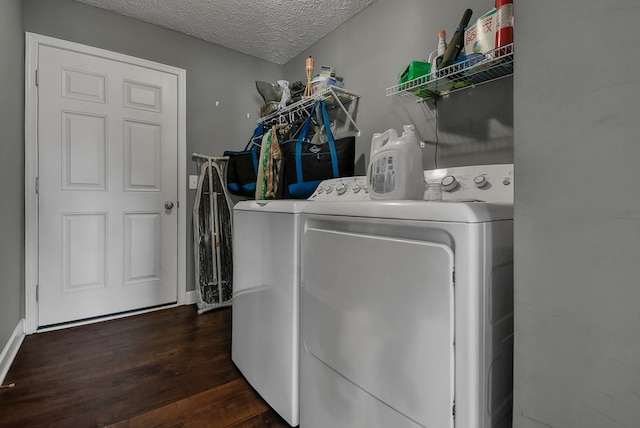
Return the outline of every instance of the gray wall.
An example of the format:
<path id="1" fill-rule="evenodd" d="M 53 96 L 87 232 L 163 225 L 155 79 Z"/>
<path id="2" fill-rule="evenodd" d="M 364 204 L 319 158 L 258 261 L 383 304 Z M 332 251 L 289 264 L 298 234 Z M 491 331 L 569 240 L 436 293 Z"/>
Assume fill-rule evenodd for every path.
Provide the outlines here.
<path id="1" fill-rule="evenodd" d="M 23 41 L 20 0 L 5 0 L 0 2 L 0 93 L 2 97 L 0 104 L 0 191 L 3 207 L 0 217 L 0 228 L 2 235 L 0 242 L 0 351 L 3 349 L 20 319 L 23 318 L 24 300 L 23 296 L 24 224 L 24 159 L 23 128 L 23 78 L 24 72 Z"/>
<path id="2" fill-rule="evenodd" d="M 287 63 L 284 68 L 285 77 L 292 81 L 298 80 L 305 81 L 305 60 L 310 55 L 314 58 L 316 74 L 322 65 L 336 66 L 337 75 L 344 77 L 345 88 L 361 95 L 357 113 L 358 124 L 363 134 L 357 140 L 357 152 L 359 173 L 363 174 L 368 161 L 372 133 L 394 128 L 400 132 L 409 119 L 396 96 L 385 98 L 385 89 L 397 84 L 397 75 L 410 61 L 425 60 L 437 45 L 438 31 L 446 29 L 448 40 L 452 36 L 464 10 L 470 7 L 474 12 L 472 21 L 493 7 L 494 0 L 452 0 L 447 2 L 432 0 L 379 0 L 372 5 Z M 434 142 L 438 141 L 438 166 L 448 166 L 470 164 L 508 163 L 513 162 L 513 104 L 512 77 L 488 85 L 480 86 L 474 90 L 455 93 L 438 101 L 438 135 L 436 136 L 436 111 L 428 107 L 424 110 L 413 102 L 406 103 L 412 119 L 423 139 L 430 143 L 423 152 L 423 164 L 425 168 L 434 168 Z"/>
<path id="3" fill-rule="evenodd" d="M 640 252 L 640 187 L 636 181 L 640 154 L 640 83 L 638 72 L 640 53 L 637 34 L 640 12 L 637 0 L 619 0 L 614 3 L 592 0 L 538 1 L 517 1 L 516 12 L 515 134 L 516 193 L 515 218 L 516 279 L 515 308 L 515 427 L 524 428 L 640 427 Z"/>
<path id="4" fill-rule="evenodd" d="M 195 163 L 190 160 L 194 152 L 220 157 L 225 149 L 239 150 L 243 148 L 255 128 L 262 100 L 255 88 L 255 80 L 275 81 L 280 78 L 280 66 L 169 30 L 137 20 L 70 0 L 23 0 L 24 30 L 122 53 L 182 68 L 187 70 L 187 134 L 188 174 L 196 174 Z M 196 192 L 191 189 L 188 193 L 187 222 L 187 290 L 194 290 L 193 243 L 191 224 L 191 210 Z"/>
<path id="5" fill-rule="evenodd" d="M 541 1 L 533 2 L 516 1 L 516 31 L 517 59 L 511 99 L 511 78 L 456 95 L 439 103 L 441 164 L 510 161 L 515 120 L 516 206 L 516 337 L 514 426 L 521 428 L 636 427 L 640 418 L 638 373 L 640 369 L 638 314 L 640 266 L 637 247 L 640 240 L 640 187 L 633 181 L 640 153 L 638 106 L 640 86 L 637 76 L 639 50 L 634 31 L 640 18 L 636 0 L 618 0 L 615 7 L 593 0 Z M 253 125 L 259 103 L 252 80 L 277 80 L 280 67 L 162 29 L 66 0 L 23 0 L 25 30 L 110 49 L 188 69 L 188 152 L 199 151 L 216 154 L 245 138 Z M 493 1 L 406 1 L 380 0 L 284 66 L 284 78 L 303 81 L 305 56 L 313 54 L 317 65 L 334 65 L 350 89 L 362 95 L 357 119 L 364 135 L 358 139 L 359 153 L 367 158 L 372 133 L 394 127 L 398 130 L 407 119 L 394 98 L 385 98 L 384 88 L 394 85 L 394 77 L 407 61 L 425 58 L 435 45 L 437 31 L 443 27 L 451 34 L 463 9 L 470 6 L 478 14 L 490 8 Z M 0 1 L 1 90 L 4 102 L 0 103 L 0 193 L 7 208 L 0 219 L 4 236 L 0 243 L 0 345 L 4 342 L 22 314 L 23 181 L 22 104 L 22 41 L 19 0 Z M 434 117 L 427 117 L 418 124 L 427 140 L 434 140 Z M 432 145 L 425 153 L 425 167 L 433 165 Z M 476 110 L 473 114 L 462 111 L 471 106 Z"/>

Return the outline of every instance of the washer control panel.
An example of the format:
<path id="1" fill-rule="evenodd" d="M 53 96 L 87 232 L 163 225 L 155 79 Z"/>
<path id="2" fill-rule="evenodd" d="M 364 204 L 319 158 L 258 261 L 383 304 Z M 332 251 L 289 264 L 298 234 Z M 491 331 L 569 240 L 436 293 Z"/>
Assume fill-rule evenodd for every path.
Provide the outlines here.
<path id="1" fill-rule="evenodd" d="M 425 201 L 463 202 L 476 201 L 495 203 L 513 203 L 514 176 L 512 164 L 495 164 L 493 165 L 478 165 L 454 167 L 424 171 L 425 183 Z M 353 176 L 326 180 L 322 181 L 315 191 L 308 199 L 318 201 L 364 201 L 371 200 L 368 189 L 367 176 Z"/>
<path id="2" fill-rule="evenodd" d="M 308 200 L 327 201 L 363 201 L 370 200 L 368 189 L 366 176 L 356 176 L 352 177 L 346 177 L 326 180 L 322 181 Z"/>

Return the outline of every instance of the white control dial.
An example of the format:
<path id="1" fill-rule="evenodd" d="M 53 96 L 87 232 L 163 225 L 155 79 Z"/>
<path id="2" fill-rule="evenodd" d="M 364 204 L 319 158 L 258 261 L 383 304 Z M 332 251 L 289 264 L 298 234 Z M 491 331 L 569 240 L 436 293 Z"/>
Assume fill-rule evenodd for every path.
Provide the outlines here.
<path id="1" fill-rule="evenodd" d="M 484 175 L 479 175 L 475 177 L 473 181 L 477 188 L 482 188 L 486 186 L 489 182 L 488 181 Z"/>
<path id="2" fill-rule="evenodd" d="M 449 192 L 453 191 L 458 187 L 459 183 L 457 179 L 452 175 L 448 175 L 443 178 L 441 182 L 442 188 L 444 191 Z"/>
<path id="3" fill-rule="evenodd" d="M 336 187 L 336 191 L 338 195 L 341 195 L 345 193 L 347 189 L 347 185 L 344 183 L 339 183 Z"/>
<path id="4" fill-rule="evenodd" d="M 332 192 L 333 188 L 330 186 L 325 186 L 325 191 L 328 195 L 329 194 Z"/>
<path id="5" fill-rule="evenodd" d="M 362 188 L 363 187 L 359 184 L 357 183 L 352 186 L 352 188 L 354 193 L 358 193 Z"/>

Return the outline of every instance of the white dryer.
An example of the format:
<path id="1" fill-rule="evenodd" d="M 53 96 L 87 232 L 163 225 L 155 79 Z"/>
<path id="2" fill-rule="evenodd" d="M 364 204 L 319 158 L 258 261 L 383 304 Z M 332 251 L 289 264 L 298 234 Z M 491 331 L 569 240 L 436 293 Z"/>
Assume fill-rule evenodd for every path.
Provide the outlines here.
<path id="1" fill-rule="evenodd" d="M 309 203 L 302 212 L 301 264 L 300 428 L 353 427 L 382 428 L 452 427 L 475 428 L 511 427 L 512 405 L 513 329 L 513 176 L 511 164 L 454 168 L 444 173 L 442 202 L 420 201 L 385 201 L 340 202 Z"/>

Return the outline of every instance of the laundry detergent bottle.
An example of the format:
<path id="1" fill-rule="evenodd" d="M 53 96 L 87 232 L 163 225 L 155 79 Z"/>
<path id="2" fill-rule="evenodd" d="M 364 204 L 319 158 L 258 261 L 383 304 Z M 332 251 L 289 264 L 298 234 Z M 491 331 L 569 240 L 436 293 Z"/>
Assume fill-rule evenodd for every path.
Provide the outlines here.
<path id="1" fill-rule="evenodd" d="M 370 198 L 374 200 L 423 200 L 425 191 L 422 158 L 422 152 L 413 125 L 405 125 L 402 135 L 398 138 L 395 130 L 391 129 L 381 134 L 374 134 L 372 138 L 370 160 L 367 174 Z"/>

